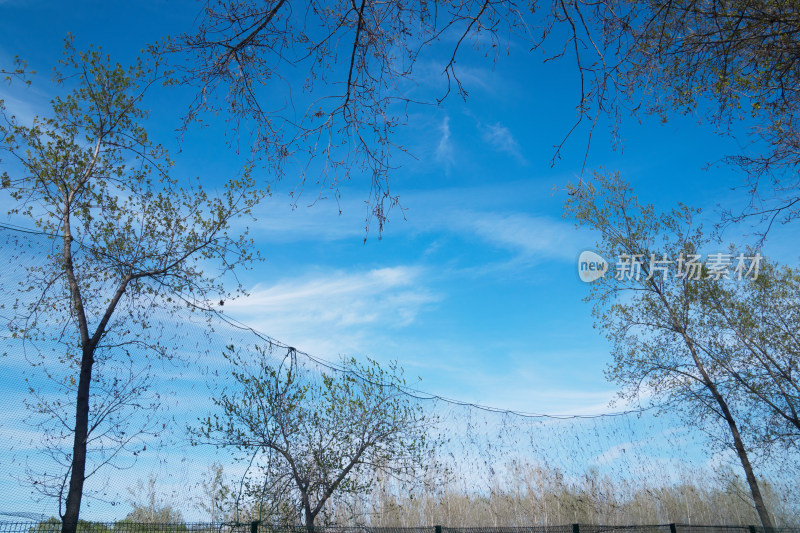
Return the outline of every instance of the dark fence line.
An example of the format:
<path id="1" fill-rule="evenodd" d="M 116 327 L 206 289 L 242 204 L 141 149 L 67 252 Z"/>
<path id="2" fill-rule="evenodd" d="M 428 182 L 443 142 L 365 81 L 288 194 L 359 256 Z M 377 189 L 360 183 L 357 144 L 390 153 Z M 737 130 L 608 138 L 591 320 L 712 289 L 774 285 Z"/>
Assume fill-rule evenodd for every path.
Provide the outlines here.
<path id="1" fill-rule="evenodd" d="M 437 525 L 425 527 L 313 526 L 314 533 L 679 533 L 767 533 L 764 528 L 759 526 L 711 525 L 697 525 L 674 523 L 655 525 L 625 525 L 619 526 L 584 524 L 506 527 L 501 526 L 465 527 L 446 527 Z M 126 521 L 110 522 L 92 522 L 80 521 L 77 530 L 82 533 L 232 533 L 307 533 L 310 529 L 303 525 L 293 526 L 275 526 L 258 522 L 235 523 L 135 523 Z M 49 520 L 41 522 L 0 522 L 0 533 L 58 533 L 61 529 L 61 521 Z M 778 527 L 770 529 L 770 533 L 800 533 L 800 527 Z"/>
<path id="2" fill-rule="evenodd" d="M 636 525 L 616 526 L 585 524 L 519 527 L 446 527 L 437 525 L 429 527 L 381 527 L 359 526 L 313 526 L 313 533 L 800 533 L 800 527 L 776 527 L 767 531 L 761 526 L 697 525 L 673 523 L 657 525 Z M 309 533 L 307 526 L 275 526 L 258 522 L 238 523 L 171 523 L 167 524 L 147 523 L 135 523 L 124 521 L 106 523 L 80 521 L 77 529 L 78 533 Z M 0 533 L 61 533 L 61 523 L 56 518 L 40 522 L 0 522 Z"/>

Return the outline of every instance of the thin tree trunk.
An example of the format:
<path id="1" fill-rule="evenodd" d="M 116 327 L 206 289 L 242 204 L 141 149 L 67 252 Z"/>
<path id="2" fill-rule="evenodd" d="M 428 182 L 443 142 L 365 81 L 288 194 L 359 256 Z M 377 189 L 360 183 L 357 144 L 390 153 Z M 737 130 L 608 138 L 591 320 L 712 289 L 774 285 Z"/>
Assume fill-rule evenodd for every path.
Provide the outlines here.
<path id="1" fill-rule="evenodd" d="M 64 245 L 63 252 L 64 268 L 69 284 L 72 307 L 77 320 L 81 341 L 82 353 L 77 395 L 72 459 L 70 473 L 70 481 L 66 501 L 65 511 L 62 517 L 62 533 L 76 533 L 85 478 L 88 432 L 89 402 L 95 344 L 90 337 L 79 283 L 75 275 L 71 247 L 73 238 L 71 233 L 70 210 L 73 192 L 65 199 L 63 220 L 64 236 Z M 99 146 L 99 141 L 94 154 Z"/>
<path id="2" fill-rule="evenodd" d="M 90 387 L 94 360 L 92 350 L 88 347 L 84 347 L 82 356 L 76 407 L 76 419 L 73 444 L 73 452 L 70 482 L 66 502 L 65 512 L 62 516 L 62 526 L 61 533 L 76 533 L 85 477 L 88 429 Z"/>
<path id="3" fill-rule="evenodd" d="M 704 385 L 711 393 L 719 407 L 732 435 L 735 450 L 745 472 L 746 478 L 756 510 L 762 525 L 768 533 L 774 528 L 770 514 L 765 505 L 745 447 L 735 420 L 725 400 L 708 374 L 695 349 L 693 344 L 688 337 L 684 334 L 685 339 L 695 363 L 703 378 Z"/>
<path id="4" fill-rule="evenodd" d="M 314 525 L 315 515 L 311 513 L 311 509 L 307 506 L 305 506 L 305 515 L 306 529 L 307 533 L 314 533 Z"/>
<path id="5" fill-rule="evenodd" d="M 694 341 L 687 333 L 686 325 L 678 319 L 678 314 L 674 312 L 660 288 L 654 285 L 655 291 L 659 296 L 670 314 L 674 331 L 680 333 L 702 378 L 703 385 L 709 391 L 722 412 L 723 417 L 728 425 L 734 442 L 734 447 L 744 470 L 755 508 L 763 527 L 769 533 L 773 528 L 773 522 L 764 502 L 755 476 L 735 420 L 725 400 L 717 388 L 716 384 L 707 372 L 703 363 L 697 352 Z"/>
<path id="6" fill-rule="evenodd" d="M 732 416 L 725 402 L 720 398 L 718 402 L 728 424 L 734 440 L 734 447 L 744 470 L 758 516 L 763 526 L 767 532 L 770 532 L 774 526 L 771 517 L 762 497 L 758 483 L 735 421 Z"/>

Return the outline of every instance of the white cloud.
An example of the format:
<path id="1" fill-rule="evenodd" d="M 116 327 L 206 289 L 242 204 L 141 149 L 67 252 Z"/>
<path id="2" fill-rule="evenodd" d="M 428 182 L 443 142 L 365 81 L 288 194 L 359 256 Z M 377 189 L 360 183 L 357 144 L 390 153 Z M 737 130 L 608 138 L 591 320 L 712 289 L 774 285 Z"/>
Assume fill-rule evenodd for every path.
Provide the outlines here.
<path id="1" fill-rule="evenodd" d="M 506 153 L 514 157 L 521 163 L 527 163 L 520 151 L 519 145 L 508 127 L 498 124 L 489 125 L 483 128 L 482 138 L 486 142 L 495 150 L 501 152 Z"/>
<path id="2" fill-rule="evenodd" d="M 4 87 L 1 98 L 4 102 L 6 116 L 16 116 L 17 123 L 28 127 L 32 126 L 34 117 L 39 116 L 49 116 L 53 114 L 49 101 L 52 97 L 40 88 L 40 82 L 31 76 L 36 83 L 29 86 L 20 81 L 16 80 L 9 84 L 2 80 Z M 0 65 L 13 69 L 11 55 L 0 49 Z"/>
<path id="3" fill-rule="evenodd" d="M 458 81 L 469 95 L 477 92 L 496 94 L 510 85 L 514 81 L 505 78 L 493 68 L 460 63 L 455 68 L 456 81 L 451 71 L 449 79 L 443 68 L 443 64 L 439 61 L 421 59 L 414 65 L 415 76 L 414 83 L 407 81 L 403 89 L 408 94 L 412 94 L 424 101 L 431 101 L 444 97 L 448 92 L 448 82 L 449 84 L 449 97 L 455 100 L 460 99 L 458 92 Z"/>
<path id="4" fill-rule="evenodd" d="M 423 269 L 415 267 L 397 266 L 358 272 L 333 272 L 313 277 L 309 276 L 285 280 L 270 286 L 256 285 L 248 297 L 235 300 L 226 305 L 226 311 L 238 319 L 261 331 L 267 331 L 275 337 L 315 353 L 340 354 L 364 349 L 364 339 L 374 335 L 371 328 L 403 327 L 413 323 L 424 307 L 438 300 L 437 296 L 422 285 Z"/>
<path id="5" fill-rule="evenodd" d="M 570 261 L 576 260 L 578 252 L 590 241 L 585 234 L 578 232 L 572 224 L 547 217 L 541 217 L 518 213 L 512 214 L 484 213 L 480 214 L 470 213 L 457 217 L 457 223 L 463 230 L 467 230 L 491 245 L 512 250 L 526 258 L 552 258 Z"/>
<path id="6" fill-rule="evenodd" d="M 343 200 L 319 200 L 315 202 L 313 198 L 292 199 L 283 192 L 264 199 L 254 210 L 255 222 L 245 218 L 236 220 L 233 230 L 238 231 L 248 228 L 250 233 L 259 244 L 268 243 L 292 243 L 309 241 L 320 242 L 328 242 L 340 240 L 351 240 L 360 241 L 365 235 L 366 212 L 363 202 L 364 198 L 353 195 Z"/>
<path id="7" fill-rule="evenodd" d="M 664 457 L 664 451 L 660 444 L 668 441 L 673 448 L 695 449 L 699 446 L 699 442 L 692 438 L 691 429 L 673 418 L 656 415 L 652 412 L 644 415 L 637 415 L 637 420 L 644 421 L 644 428 L 639 428 L 637 433 L 643 437 L 635 440 L 629 440 L 607 447 L 603 452 L 592 457 L 589 462 L 600 465 L 611 463 L 620 459 L 627 455 L 638 455 L 652 459 L 687 461 L 688 462 L 697 459 L 685 455 L 679 458 Z M 624 409 L 631 409 L 635 406 L 625 405 Z"/>
<path id="8" fill-rule="evenodd" d="M 445 116 L 442 122 L 441 129 L 442 135 L 436 150 L 436 159 L 449 171 L 455 162 L 453 145 L 450 139 L 451 137 L 451 132 L 449 122 L 449 117 Z"/>

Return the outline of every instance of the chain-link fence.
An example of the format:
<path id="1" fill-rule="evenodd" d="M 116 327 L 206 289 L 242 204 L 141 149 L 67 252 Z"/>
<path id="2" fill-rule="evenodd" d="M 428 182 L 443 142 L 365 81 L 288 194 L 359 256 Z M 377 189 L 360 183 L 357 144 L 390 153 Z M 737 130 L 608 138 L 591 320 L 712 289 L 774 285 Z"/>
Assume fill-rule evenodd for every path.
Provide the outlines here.
<path id="1" fill-rule="evenodd" d="M 315 533 L 800 533 L 800 527 L 777 527 L 765 532 L 765 528 L 757 526 L 705 525 L 675 524 L 614 526 L 579 524 L 521 527 L 466 527 L 454 528 L 439 526 L 422 527 L 316 526 L 309 528 L 305 526 L 274 526 L 258 522 L 242 523 L 168 523 L 136 523 L 127 521 L 111 522 L 87 522 L 81 521 L 78 526 L 78 533 L 307 533 L 311 530 Z M 40 522 L 0 522 L 0 533 L 61 533 L 61 523 L 56 518 Z"/>

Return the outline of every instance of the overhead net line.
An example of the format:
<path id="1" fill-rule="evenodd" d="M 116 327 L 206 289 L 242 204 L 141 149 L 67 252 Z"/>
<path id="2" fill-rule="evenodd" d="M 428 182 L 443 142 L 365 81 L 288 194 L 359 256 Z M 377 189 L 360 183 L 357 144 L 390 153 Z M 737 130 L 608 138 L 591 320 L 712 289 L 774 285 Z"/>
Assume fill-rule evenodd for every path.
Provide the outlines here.
<path id="1" fill-rule="evenodd" d="M 423 400 L 438 400 L 446 403 L 478 409 L 489 412 L 508 414 L 528 418 L 572 419 L 577 418 L 594 418 L 610 416 L 624 416 L 644 412 L 655 408 L 651 406 L 612 412 L 588 414 L 554 414 L 527 412 L 499 407 L 483 405 L 478 403 L 460 400 L 422 390 L 405 385 L 398 385 L 399 389 L 416 399 Z M 248 332 L 272 346 L 284 349 L 299 356 L 304 357 L 320 367 L 332 371 L 354 375 L 360 379 L 369 379 L 364 376 L 358 375 L 354 370 L 344 368 L 338 364 L 296 348 L 289 344 L 274 338 L 230 316 L 225 315 L 222 310 L 210 309 L 208 311 L 214 318 L 235 328 Z M 0 223 L 0 229 L 50 238 L 60 238 L 63 236 L 4 223 Z M 79 242 L 75 242 L 78 246 L 97 251 L 89 245 Z"/>
<path id="2" fill-rule="evenodd" d="M 396 389 L 410 405 L 424 412 L 430 437 L 443 441 L 430 460 L 431 467 L 420 485 L 408 487 L 387 476 L 362 476 L 370 491 L 332 496 L 327 523 L 381 526 L 439 524 L 455 527 L 584 523 L 629 524 L 681 522 L 755 524 L 734 455 L 708 438 L 706 425 L 651 409 L 592 415 L 549 415 L 494 408 L 426 392 L 400 384 Z M 139 330 L 122 320 L 137 342 L 122 343 L 126 328 L 109 335 L 97 367 L 98 382 L 92 391 L 115 393 L 124 382 L 138 384 L 137 395 L 129 396 L 110 421 L 134 437 L 122 449 L 103 438 L 94 441 L 88 461 L 98 472 L 87 480 L 86 517 L 107 521 L 124 518 L 135 503 L 152 501 L 180 509 L 187 520 L 209 520 L 209 490 L 216 480 L 237 496 L 219 503 L 228 519 L 265 518 L 261 505 L 277 502 L 253 491 L 270 481 L 271 456 L 261 447 L 222 446 L 224 437 L 206 438 L 200 432 L 204 418 L 225 416 L 215 399 L 242 391 L 242 384 L 231 377 L 242 370 L 223 355 L 235 350 L 254 372 L 264 362 L 276 368 L 294 361 L 298 380 L 311 386 L 323 385 L 323 375 L 343 375 L 379 386 L 373 378 L 281 342 L 223 314 L 177 313 L 156 305 L 147 312 L 147 327 Z M 51 260 L 55 236 L 3 225 L 0 253 L 0 340 L 4 371 L 0 377 L 0 438 L 9 445 L 0 452 L 0 489 L 15 512 L 57 515 L 53 491 L 69 462 L 71 436 L 59 421 L 73 418 L 75 359 L 66 357 L 75 346 L 62 307 L 38 317 L 41 335 L 24 338 L 8 329 L 30 294 L 17 291 L 38 281 L 37 269 Z M 800 518 L 797 456 L 775 452 L 774 457 L 764 457 L 758 466 L 770 504 L 783 521 Z M 83 244 L 76 246 L 79 262 L 90 248 Z"/>

